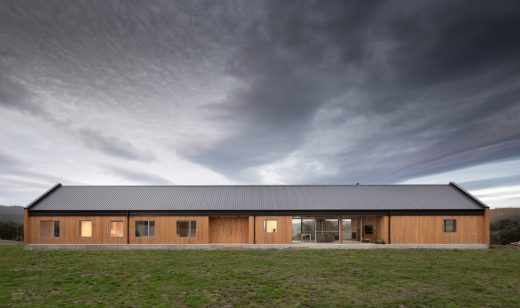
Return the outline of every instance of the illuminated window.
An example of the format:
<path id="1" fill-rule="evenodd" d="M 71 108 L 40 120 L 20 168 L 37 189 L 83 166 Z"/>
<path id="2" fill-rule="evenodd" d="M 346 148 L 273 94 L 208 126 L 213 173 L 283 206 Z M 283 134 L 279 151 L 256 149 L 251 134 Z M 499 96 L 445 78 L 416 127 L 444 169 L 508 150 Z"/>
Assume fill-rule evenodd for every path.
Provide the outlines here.
<path id="1" fill-rule="evenodd" d="M 456 220 L 452 219 L 445 219 L 444 222 L 444 232 L 456 232 Z"/>
<path id="2" fill-rule="evenodd" d="M 135 224 L 135 236 L 138 237 L 151 237 L 155 236 L 155 221 L 149 220 L 151 221 L 136 221 Z"/>
<path id="3" fill-rule="evenodd" d="M 110 230 L 111 237 L 123 237 L 123 231 L 124 225 L 123 221 L 111 221 L 111 232 Z"/>
<path id="4" fill-rule="evenodd" d="M 276 232 L 277 228 L 277 220 L 264 220 L 264 232 L 268 233 L 272 233 Z"/>
<path id="5" fill-rule="evenodd" d="M 40 222 L 40 237 L 45 238 L 55 237 L 59 237 L 60 235 L 60 221 L 58 220 L 43 220 L 41 221 Z"/>
<path id="6" fill-rule="evenodd" d="M 83 237 L 92 237 L 92 221 L 80 221 L 80 236 Z"/>
<path id="7" fill-rule="evenodd" d="M 193 221 L 177 221 L 177 232 L 176 232 L 178 237 L 195 237 L 196 235 L 196 221 L 192 220 Z"/>

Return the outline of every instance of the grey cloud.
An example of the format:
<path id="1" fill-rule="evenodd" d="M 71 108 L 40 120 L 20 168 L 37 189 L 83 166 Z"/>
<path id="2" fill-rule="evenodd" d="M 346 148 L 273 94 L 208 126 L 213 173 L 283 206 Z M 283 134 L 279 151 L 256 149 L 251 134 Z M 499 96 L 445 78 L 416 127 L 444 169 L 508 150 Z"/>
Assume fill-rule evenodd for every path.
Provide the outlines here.
<path id="1" fill-rule="evenodd" d="M 0 106 L 6 108 L 18 110 L 22 112 L 27 113 L 34 115 L 42 115 L 46 114 L 42 107 L 38 105 L 33 102 L 33 94 L 29 91 L 22 85 L 18 82 L 12 80 L 2 72 L 0 70 Z"/>
<path id="2" fill-rule="evenodd" d="M 158 175 L 144 172 L 136 171 L 131 170 L 114 166 L 108 166 L 104 168 L 119 177 L 131 182 L 134 183 L 146 185 L 174 185 L 171 181 Z"/>
<path id="3" fill-rule="evenodd" d="M 502 177 L 494 178 L 489 178 L 481 180 L 469 181 L 465 182 L 461 182 L 465 189 L 471 190 L 475 190 L 491 188 L 504 186 L 508 186 L 517 185 L 520 181 L 520 176 L 506 176 Z"/>
<path id="4" fill-rule="evenodd" d="M 89 147 L 95 149 L 108 155 L 129 160 L 152 161 L 157 159 L 152 152 L 140 150 L 130 143 L 111 136 L 105 136 L 100 132 L 89 129 L 80 129 L 78 133 L 83 143 Z"/>
<path id="5" fill-rule="evenodd" d="M 401 2 L 361 4 L 341 1 L 327 6 L 315 2 L 267 3 L 263 22 L 253 23 L 242 40 L 239 51 L 230 64 L 229 73 L 245 81 L 245 86 L 229 94 L 216 114 L 235 125 L 237 133 L 207 151 L 188 155 L 190 159 L 243 181 L 252 179 L 247 170 L 281 160 L 299 149 L 313 130 L 316 135 L 328 125 L 340 125 L 352 122 L 361 116 L 367 117 L 367 129 L 355 130 L 359 141 L 343 150 L 317 155 L 308 159 L 326 162 L 339 175 L 321 177 L 312 173 L 291 180 L 321 182 L 391 182 L 413 177 L 505 158 L 516 157 L 520 154 L 518 146 L 520 123 L 511 119 L 520 116 L 518 105 L 520 86 L 518 82 L 520 63 L 516 55 L 520 53 L 520 6 L 511 1 L 498 5 L 440 1 L 408 3 Z M 336 109 L 335 123 L 321 123 L 315 128 L 312 123 L 318 112 L 332 106 Z M 326 131 L 337 135 L 335 149 L 349 133 L 338 128 Z M 293 171 L 305 175 L 305 168 Z M 500 138 L 511 138 L 510 142 L 503 142 Z M 380 117 L 384 117 L 387 123 L 381 124 Z M 369 126 L 380 127 L 376 132 Z"/>
<path id="6" fill-rule="evenodd" d="M 151 1 L 143 2 L 113 1 L 109 3 L 48 1 L 43 2 L 5 1 L 0 4 L 0 24 L 2 41 L 10 48 L 0 49 L 2 80 L 0 94 L 2 106 L 39 116 L 76 136 L 86 146 L 110 156 L 128 161 L 160 161 L 150 150 L 140 148 L 116 133 L 73 127 L 74 119 L 58 120 L 38 102 L 37 94 L 25 89 L 20 80 L 73 97 L 71 104 L 85 104 L 94 111 L 99 106 L 133 115 L 144 125 L 135 131 L 150 135 L 157 131 L 141 129 L 161 116 L 173 123 L 180 104 L 195 104 L 199 92 L 210 96 L 217 80 L 232 80 L 224 99 L 210 100 L 200 110 L 202 117 L 185 121 L 196 127 L 204 117 L 207 126 L 226 126 L 232 133 L 220 136 L 222 141 L 208 147 L 202 138 L 192 140 L 194 149 L 174 144 L 172 151 L 240 182 L 258 182 L 257 169 L 296 156 L 296 164 L 281 170 L 289 183 L 395 182 L 418 176 L 519 156 L 520 78 L 520 6 L 514 0 L 497 3 L 466 1 L 391 1 L 333 1 L 183 2 Z M 148 177 L 123 170 L 114 171 L 130 180 L 140 181 Z M 312 169 L 316 161 L 332 172 L 324 174 Z M 59 105 L 64 99 L 51 95 Z"/>

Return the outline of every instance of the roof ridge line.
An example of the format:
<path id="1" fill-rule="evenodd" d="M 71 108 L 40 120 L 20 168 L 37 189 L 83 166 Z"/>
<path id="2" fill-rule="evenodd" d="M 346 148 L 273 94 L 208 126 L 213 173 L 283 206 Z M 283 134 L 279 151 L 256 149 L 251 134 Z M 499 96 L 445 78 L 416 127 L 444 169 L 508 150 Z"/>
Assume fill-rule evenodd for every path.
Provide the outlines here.
<path id="1" fill-rule="evenodd" d="M 403 187 L 408 186 L 448 186 L 451 184 L 358 184 L 293 184 L 269 184 L 265 185 L 261 184 L 246 184 L 242 185 L 238 184 L 222 185 L 198 185 L 193 185 L 63 185 L 63 187 L 344 187 L 367 186 L 399 186 Z"/>

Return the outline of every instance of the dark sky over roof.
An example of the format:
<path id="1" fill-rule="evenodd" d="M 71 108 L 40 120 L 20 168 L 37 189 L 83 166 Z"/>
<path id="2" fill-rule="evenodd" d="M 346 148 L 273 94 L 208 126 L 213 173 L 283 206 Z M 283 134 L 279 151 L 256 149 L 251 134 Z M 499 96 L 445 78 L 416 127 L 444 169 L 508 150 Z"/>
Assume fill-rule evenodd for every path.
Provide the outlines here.
<path id="1" fill-rule="evenodd" d="M 0 0 L 0 144 L 0 202 L 25 204 L 52 183 L 85 184 L 268 184 L 423 183 L 427 181 L 433 183 L 460 182 L 470 189 L 509 188 L 508 192 L 483 193 L 491 204 L 512 206 L 520 202 L 520 1 L 201 1 L 52 1 Z M 449 173 L 472 167 L 471 176 Z M 492 163 L 497 163 L 493 173 L 481 168 Z M 506 164 L 515 161 L 515 169 Z"/>

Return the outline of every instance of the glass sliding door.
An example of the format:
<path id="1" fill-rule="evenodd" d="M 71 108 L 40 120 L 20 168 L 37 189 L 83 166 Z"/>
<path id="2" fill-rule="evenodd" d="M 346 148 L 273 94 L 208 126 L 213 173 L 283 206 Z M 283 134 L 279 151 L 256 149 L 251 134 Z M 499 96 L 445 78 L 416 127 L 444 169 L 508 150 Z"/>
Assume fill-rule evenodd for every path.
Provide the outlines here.
<path id="1" fill-rule="evenodd" d="M 312 218 L 292 218 L 292 242 L 296 243 L 307 242 L 314 242 L 316 234 L 316 221 Z"/>
<path id="2" fill-rule="evenodd" d="M 302 231 L 301 236 L 302 242 L 315 242 L 316 238 L 316 223 L 315 219 L 311 218 L 307 219 L 302 219 Z"/>
<path id="3" fill-rule="evenodd" d="M 292 221 L 292 242 L 294 243 L 298 243 L 302 241 L 301 236 L 302 227 L 301 218 L 293 218 Z"/>
<path id="4" fill-rule="evenodd" d="M 342 236 L 343 240 L 352 240 L 352 219 L 348 218 L 350 219 L 342 219 Z"/>
<path id="5" fill-rule="evenodd" d="M 339 240 L 339 223 L 337 218 L 316 218 L 316 230 L 317 228 L 316 242 L 334 242 Z"/>

